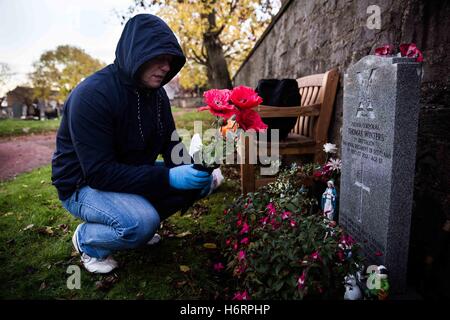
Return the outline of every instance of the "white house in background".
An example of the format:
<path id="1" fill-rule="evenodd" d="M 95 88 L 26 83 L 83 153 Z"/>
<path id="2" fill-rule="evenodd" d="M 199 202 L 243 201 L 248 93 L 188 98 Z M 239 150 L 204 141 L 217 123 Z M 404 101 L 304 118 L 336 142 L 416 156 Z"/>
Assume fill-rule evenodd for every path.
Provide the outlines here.
<path id="1" fill-rule="evenodd" d="M 179 82 L 179 76 L 176 76 L 168 83 L 164 86 L 164 88 L 170 100 L 173 100 L 175 97 L 180 91 L 181 90 Z"/>

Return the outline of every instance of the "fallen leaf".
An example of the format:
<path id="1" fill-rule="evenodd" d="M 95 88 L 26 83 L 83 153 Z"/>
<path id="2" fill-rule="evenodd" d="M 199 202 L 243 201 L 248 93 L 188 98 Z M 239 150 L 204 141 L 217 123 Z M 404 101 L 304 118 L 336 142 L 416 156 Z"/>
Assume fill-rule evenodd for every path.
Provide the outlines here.
<path id="1" fill-rule="evenodd" d="M 40 234 L 52 236 L 54 234 L 54 230 L 53 232 L 52 227 L 46 226 L 48 227 L 42 227 L 37 229 L 37 232 Z"/>
<path id="2" fill-rule="evenodd" d="M 184 272 L 185 273 L 189 272 L 190 271 L 190 267 L 189 267 L 185 265 L 180 265 L 180 271 Z"/>
<path id="3" fill-rule="evenodd" d="M 136 295 L 136 299 L 140 300 L 144 299 L 144 293 L 140 292 L 139 291 Z"/>
<path id="4" fill-rule="evenodd" d="M 30 127 L 25 127 L 23 129 L 22 127 L 22 131 L 25 133 L 28 133 L 30 131 Z"/>
<path id="5" fill-rule="evenodd" d="M 69 230 L 69 226 L 66 224 L 59 224 L 58 227 L 64 232 L 62 233 L 67 233 Z"/>
<path id="6" fill-rule="evenodd" d="M 177 281 L 175 284 L 175 287 L 178 288 L 179 288 L 187 284 L 187 281 L 185 280 L 181 281 Z"/>
<path id="7" fill-rule="evenodd" d="M 26 231 L 34 227 L 34 224 L 30 224 L 21 230 Z"/>
<path id="8" fill-rule="evenodd" d="M 105 291 L 111 289 L 114 284 L 117 283 L 118 279 L 118 277 L 115 273 L 114 275 L 107 276 L 107 277 L 99 281 L 95 282 L 95 285 L 98 290 L 103 290 Z"/>
<path id="9" fill-rule="evenodd" d="M 47 284 L 44 282 L 42 282 L 40 286 L 39 291 L 43 290 L 47 288 Z"/>
<path id="10" fill-rule="evenodd" d="M 7 212 L 2 216 L 6 216 L 4 217 L 9 216 L 14 214 L 14 212 Z"/>
<path id="11" fill-rule="evenodd" d="M 186 231 L 179 234 L 176 234 L 176 237 L 179 238 L 185 237 L 185 236 L 193 234 L 189 231 Z"/>
<path id="12" fill-rule="evenodd" d="M 216 244 L 212 243 L 204 243 L 203 246 L 204 248 L 211 249 L 215 249 L 217 248 Z"/>

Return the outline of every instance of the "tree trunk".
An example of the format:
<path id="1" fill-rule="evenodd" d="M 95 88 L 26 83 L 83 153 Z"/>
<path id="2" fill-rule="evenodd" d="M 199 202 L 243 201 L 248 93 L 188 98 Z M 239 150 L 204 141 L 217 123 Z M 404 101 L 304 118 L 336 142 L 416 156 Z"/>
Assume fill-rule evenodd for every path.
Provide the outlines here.
<path id="1" fill-rule="evenodd" d="M 227 63 L 224 56 L 223 50 L 218 37 L 211 34 L 204 34 L 204 43 L 208 59 L 207 60 L 207 69 L 208 83 L 211 88 L 220 89 L 228 88 L 229 90 L 232 87 L 230 75 L 228 70 Z"/>
<path id="2" fill-rule="evenodd" d="M 215 16 L 214 10 L 208 14 L 208 22 L 211 30 L 203 34 L 204 47 L 206 51 L 207 61 L 206 61 L 208 84 L 211 88 L 218 89 L 231 89 L 232 85 L 230 76 L 224 54 L 222 45 L 219 36 L 223 28 L 220 30 L 216 31 Z"/>

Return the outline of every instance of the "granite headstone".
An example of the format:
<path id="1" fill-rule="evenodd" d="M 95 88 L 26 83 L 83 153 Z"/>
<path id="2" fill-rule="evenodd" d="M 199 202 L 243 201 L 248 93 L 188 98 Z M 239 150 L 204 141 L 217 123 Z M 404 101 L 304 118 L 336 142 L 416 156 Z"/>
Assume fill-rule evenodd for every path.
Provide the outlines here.
<path id="1" fill-rule="evenodd" d="M 348 69 L 344 79 L 344 98 L 342 144 L 342 169 L 340 191 L 339 223 L 362 244 L 367 263 L 386 266 L 389 272 L 389 281 L 393 292 L 403 292 L 406 287 L 406 280 L 415 166 L 421 72 L 421 65 L 411 58 L 366 56 Z"/>

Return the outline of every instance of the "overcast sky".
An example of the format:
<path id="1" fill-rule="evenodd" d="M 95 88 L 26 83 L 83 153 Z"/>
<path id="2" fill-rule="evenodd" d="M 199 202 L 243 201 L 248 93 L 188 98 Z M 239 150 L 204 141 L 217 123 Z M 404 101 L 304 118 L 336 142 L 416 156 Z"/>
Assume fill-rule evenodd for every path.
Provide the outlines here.
<path id="1" fill-rule="evenodd" d="M 80 47 L 92 56 L 106 63 L 113 63 L 115 47 L 123 27 L 114 11 L 124 12 L 134 2 L 130 0 L 0 0 L 0 62 L 8 63 L 13 72 L 17 73 L 11 80 L 6 88 L 0 88 L 0 97 L 8 90 L 13 89 L 16 85 L 24 83 L 27 79 L 27 73 L 31 71 L 32 63 L 37 60 L 44 51 L 54 49 L 59 45 L 68 44 Z"/>

